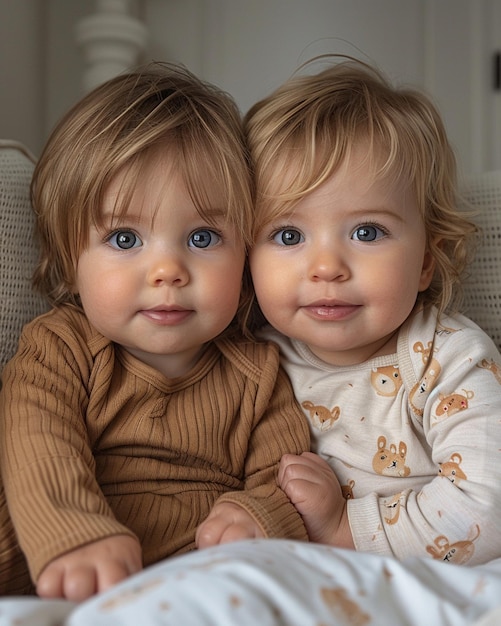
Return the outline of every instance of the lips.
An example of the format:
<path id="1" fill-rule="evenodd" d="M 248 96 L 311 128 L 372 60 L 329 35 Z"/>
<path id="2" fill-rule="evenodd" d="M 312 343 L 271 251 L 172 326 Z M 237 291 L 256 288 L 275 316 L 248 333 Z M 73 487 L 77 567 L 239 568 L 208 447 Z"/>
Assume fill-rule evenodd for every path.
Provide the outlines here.
<path id="1" fill-rule="evenodd" d="M 362 306 L 342 301 L 325 300 L 321 300 L 302 307 L 305 313 L 309 316 L 317 320 L 328 321 L 336 321 L 348 319 L 354 315 Z"/>
<path id="2" fill-rule="evenodd" d="M 164 306 L 162 307 L 156 307 L 149 309 L 141 310 L 140 313 L 149 320 L 157 324 L 164 325 L 175 325 L 183 322 L 192 315 L 195 311 L 176 306 Z"/>

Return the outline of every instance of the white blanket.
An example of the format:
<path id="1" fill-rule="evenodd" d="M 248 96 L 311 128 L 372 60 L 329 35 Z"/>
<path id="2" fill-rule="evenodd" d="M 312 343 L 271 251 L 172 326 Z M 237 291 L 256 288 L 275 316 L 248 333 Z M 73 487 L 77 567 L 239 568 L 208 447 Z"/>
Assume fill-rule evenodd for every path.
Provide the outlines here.
<path id="1" fill-rule="evenodd" d="M 457 566 L 429 559 L 413 559 L 403 562 L 384 557 L 316 545 L 283 540 L 263 540 L 234 543 L 169 559 L 145 570 L 104 593 L 78 606 L 62 601 L 45 601 L 34 599 L 5 599 L 0 601 L 0 626 L 210 626 L 308 626 L 331 625 L 358 626 L 387 624 L 413 626 L 500 626 L 501 615 L 501 559 L 476 567 Z"/>

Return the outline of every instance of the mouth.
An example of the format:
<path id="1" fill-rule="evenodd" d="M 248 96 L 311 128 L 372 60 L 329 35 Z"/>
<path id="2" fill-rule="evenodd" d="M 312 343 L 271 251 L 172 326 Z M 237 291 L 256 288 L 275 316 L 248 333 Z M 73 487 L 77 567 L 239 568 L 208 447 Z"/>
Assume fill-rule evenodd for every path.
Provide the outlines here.
<path id="1" fill-rule="evenodd" d="M 307 315 L 317 320 L 333 321 L 344 320 L 353 316 L 361 307 L 360 305 L 342 301 L 328 300 L 321 300 L 302 306 Z"/>
<path id="2" fill-rule="evenodd" d="M 162 306 L 141 310 L 139 313 L 147 319 L 159 325 L 176 325 L 181 323 L 193 315 L 194 310 L 184 308 L 176 305 L 170 306 Z"/>

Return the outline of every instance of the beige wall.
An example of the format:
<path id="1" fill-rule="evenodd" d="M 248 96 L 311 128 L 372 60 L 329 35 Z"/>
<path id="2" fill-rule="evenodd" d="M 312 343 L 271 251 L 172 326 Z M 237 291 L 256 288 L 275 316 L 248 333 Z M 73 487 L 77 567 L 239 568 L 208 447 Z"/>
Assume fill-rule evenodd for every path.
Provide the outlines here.
<path id="1" fill-rule="evenodd" d="M 472 172 L 501 166 L 495 147 L 501 145 L 500 95 L 492 93 L 490 82 L 491 56 L 494 49 L 501 49 L 500 0 L 135 0 L 132 11 L 147 25 L 149 40 L 143 59 L 171 60 L 182 62 L 199 75 L 218 84 L 232 93 L 243 111 L 291 74 L 298 65 L 317 54 L 339 52 L 352 54 L 375 62 L 395 80 L 425 88 L 434 96 L 441 110 L 465 171 Z M 54 123 L 82 94 L 83 57 L 75 41 L 74 30 L 80 18 L 95 11 L 95 0 L 0 0 L 0 136 L 21 139 L 37 154 Z"/>
<path id="2" fill-rule="evenodd" d="M 46 95 L 45 70 L 43 60 L 45 16 L 43 3 L 30 0 L 18 0 L 14 3 L 9 0 L 0 0 L 0 137 L 6 139 L 16 139 L 24 142 L 33 149 L 37 149 L 41 143 L 44 130 L 45 99 Z"/>

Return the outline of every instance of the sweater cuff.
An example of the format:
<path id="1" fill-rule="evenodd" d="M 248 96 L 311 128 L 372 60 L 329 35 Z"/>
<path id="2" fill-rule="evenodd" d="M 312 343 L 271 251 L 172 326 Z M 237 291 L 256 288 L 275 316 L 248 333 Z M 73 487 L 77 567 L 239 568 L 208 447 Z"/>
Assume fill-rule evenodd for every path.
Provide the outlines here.
<path id="1" fill-rule="evenodd" d="M 383 555 L 394 555 L 383 529 L 383 523 L 380 515 L 378 495 L 373 492 L 363 497 L 348 500 L 347 506 L 348 518 L 355 547 L 357 551 Z"/>
<path id="2" fill-rule="evenodd" d="M 217 502 L 230 502 L 243 508 L 254 518 L 266 538 L 284 538 L 308 541 L 308 536 L 304 524 L 300 515 L 284 493 L 280 493 L 280 497 L 256 498 L 243 491 L 226 493 L 219 497 Z"/>
<path id="3" fill-rule="evenodd" d="M 52 561 L 73 550 L 81 548 L 88 544 L 113 536 L 121 535 L 125 535 L 137 538 L 135 534 L 112 519 L 103 518 L 98 520 L 92 520 L 92 529 L 88 527 L 76 533 L 72 536 L 66 536 L 60 546 L 50 546 L 46 549 L 40 550 L 38 553 L 33 551 L 33 547 L 31 547 L 31 553 L 36 555 L 31 558 L 29 562 L 29 568 L 32 579 L 36 582 L 43 569 Z"/>

